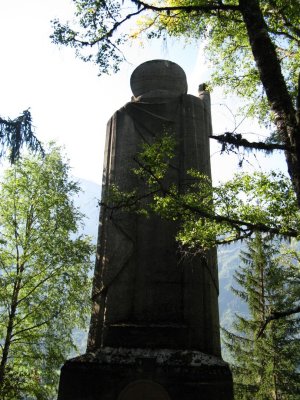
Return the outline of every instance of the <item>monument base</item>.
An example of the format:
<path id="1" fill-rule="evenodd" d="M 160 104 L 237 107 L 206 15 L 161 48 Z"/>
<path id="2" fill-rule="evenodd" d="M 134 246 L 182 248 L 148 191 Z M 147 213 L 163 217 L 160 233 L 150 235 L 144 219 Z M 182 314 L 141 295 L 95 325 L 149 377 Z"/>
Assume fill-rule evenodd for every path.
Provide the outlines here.
<path id="1" fill-rule="evenodd" d="M 137 348 L 119 348 L 105 347 L 94 353 L 88 353 L 67 361 L 62 368 L 59 389 L 58 400 L 169 400 L 233 400 L 232 376 L 227 363 L 219 358 L 196 351 L 161 349 L 157 350 Z"/>

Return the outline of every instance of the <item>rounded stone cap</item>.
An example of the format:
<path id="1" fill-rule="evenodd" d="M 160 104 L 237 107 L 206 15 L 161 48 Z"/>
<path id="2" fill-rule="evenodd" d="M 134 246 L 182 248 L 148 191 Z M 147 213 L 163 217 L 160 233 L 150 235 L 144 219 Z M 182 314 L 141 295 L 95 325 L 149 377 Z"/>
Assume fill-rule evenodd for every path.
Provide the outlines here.
<path id="1" fill-rule="evenodd" d="M 155 91 L 162 91 L 169 92 L 174 96 L 179 96 L 187 93 L 187 82 L 185 72 L 180 66 L 173 62 L 166 60 L 151 60 L 139 65 L 133 72 L 131 76 L 130 83 L 133 94 L 136 97 L 140 96 L 148 92 Z"/>

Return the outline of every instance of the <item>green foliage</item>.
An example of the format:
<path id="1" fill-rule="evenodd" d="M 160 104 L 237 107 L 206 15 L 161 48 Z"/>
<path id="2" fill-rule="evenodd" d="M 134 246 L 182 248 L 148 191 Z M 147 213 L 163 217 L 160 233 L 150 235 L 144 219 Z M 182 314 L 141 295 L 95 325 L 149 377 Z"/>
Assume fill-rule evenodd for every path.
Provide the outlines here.
<path id="1" fill-rule="evenodd" d="M 58 380 L 58 369 L 70 352 L 75 347 L 72 336 L 72 329 L 85 326 L 89 308 L 90 281 L 87 275 L 91 267 L 90 257 L 94 249 L 88 237 L 80 236 L 77 232 L 83 216 L 74 205 L 72 199 L 80 190 L 77 183 L 69 179 L 69 167 L 63 159 L 58 148 L 51 146 L 45 157 L 37 156 L 24 157 L 6 171 L 1 183 L 0 202 L 0 224 L 1 228 L 0 241 L 0 337 L 1 345 L 0 388 L 1 398 L 6 399 L 32 398 L 45 399 L 55 398 L 55 391 Z"/>
<path id="2" fill-rule="evenodd" d="M 273 119 L 253 57 L 248 34 L 241 12 L 241 2 L 236 0 L 221 2 L 206 0 L 164 0 L 144 2 L 131 0 L 127 2 L 128 8 L 122 7 L 123 2 L 115 1 L 75 0 L 76 11 L 74 28 L 54 20 L 54 31 L 52 38 L 54 42 L 74 47 L 80 57 L 86 61 L 93 61 L 98 64 L 100 73 L 107 73 L 110 69 L 118 70 L 120 63 L 124 58 L 120 46 L 130 40 L 158 37 L 164 34 L 179 38 L 183 37 L 187 40 L 205 40 L 206 46 L 205 54 L 213 69 L 211 85 L 221 85 L 228 93 L 235 93 L 247 100 L 242 113 L 247 112 L 248 116 L 258 116 L 262 122 L 268 123 Z M 275 46 L 278 59 L 290 94 L 295 102 L 297 91 L 298 68 L 300 60 L 300 34 L 299 25 L 300 5 L 298 0 L 287 1 L 277 0 L 261 0 L 259 4 L 270 37 Z M 132 21 L 129 29 L 126 24 L 128 20 Z M 98 50 L 92 50 L 97 44 Z"/>
<path id="3" fill-rule="evenodd" d="M 251 174 L 244 173 L 238 174 L 228 182 L 214 186 L 208 177 L 194 170 L 187 171 L 187 179 L 183 187 L 167 179 L 175 149 L 176 143 L 172 135 L 166 134 L 152 144 L 144 144 L 143 148 L 136 158 L 138 167 L 132 172 L 143 179 L 145 185 L 129 193 L 123 193 L 116 187 L 111 188 L 110 195 L 104 201 L 111 209 L 120 208 L 146 214 L 154 212 L 164 218 L 171 220 L 178 221 L 179 228 L 177 238 L 180 243 L 191 250 L 206 249 L 222 243 L 228 243 L 250 237 L 255 230 L 285 236 L 298 237 L 300 233 L 300 214 L 294 192 L 289 179 L 284 174 L 273 172 L 266 174 L 259 172 Z"/>
<path id="4" fill-rule="evenodd" d="M 136 157 L 135 160 L 139 166 L 139 167 L 132 171 L 138 176 L 145 179 L 149 186 L 156 186 L 164 177 L 168 171 L 170 162 L 174 156 L 174 151 L 176 146 L 176 142 L 172 135 L 166 133 L 152 144 L 144 143 L 141 150 Z"/>
<path id="5" fill-rule="evenodd" d="M 117 47 L 126 41 L 127 35 L 124 34 L 113 40 L 111 35 L 118 25 L 117 20 L 120 16 L 121 10 L 121 3 L 109 0 L 104 2 L 96 0 L 74 0 L 76 9 L 75 16 L 77 20 L 77 29 L 72 29 L 68 23 L 62 24 L 57 20 L 52 21 L 54 30 L 54 34 L 51 37 L 54 43 L 61 44 L 74 48 L 78 57 L 84 61 L 91 61 L 98 65 L 100 73 L 109 73 L 111 69 L 115 72 L 118 71 L 120 62 L 125 58 Z M 97 50 L 93 48 L 97 45 Z"/>
<path id="6" fill-rule="evenodd" d="M 269 124 L 273 119 L 252 53 L 247 30 L 242 16 L 239 9 L 225 10 L 201 10 L 201 6 L 216 5 L 214 1 L 201 1 L 169 0 L 160 2 L 160 6 L 171 6 L 175 7 L 192 5 L 199 6 L 199 11 L 174 10 L 168 13 L 154 13 L 152 21 L 148 20 L 148 29 L 166 30 L 169 35 L 176 37 L 189 37 L 193 39 L 202 39 L 206 41 L 205 54 L 213 70 L 211 86 L 222 86 L 227 93 L 234 93 L 244 98 L 246 102 L 241 111 L 241 115 L 256 116 L 262 121 Z M 298 68 L 300 60 L 300 38 L 299 23 L 300 5 L 297 0 L 287 2 L 262 0 L 260 6 L 268 32 L 275 46 L 277 54 L 290 94 L 295 101 L 297 92 Z M 241 2 L 232 0 L 224 3 L 230 6 L 238 6 Z"/>
<path id="7" fill-rule="evenodd" d="M 298 335 L 300 319 L 294 316 L 270 322 L 264 331 L 262 336 L 258 339 L 258 333 L 267 316 L 275 310 L 284 310 L 295 307 L 299 298 L 299 281 L 300 277 L 299 262 L 299 254 L 295 251 L 281 247 L 279 242 L 271 241 L 267 236 L 257 235 L 247 242 L 247 250 L 243 252 L 241 258 L 242 264 L 235 273 L 237 287 L 233 289 L 235 294 L 248 305 L 249 317 L 237 314 L 233 326 L 234 333 L 224 329 L 225 343 L 231 357 L 235 387 L 235 400 L 242 400 L 274 400 L 295 400 L 299 398 L 300 389 L 298 368 L 300 360 L 300 343 Z"/>
<path id="8" fill-rule="evenodd" d="M 181 230 L 177 237 L 183 244 L 194 247 L 210 247 L 217 243 L 226 243 L 250 236 L 255 228 L 284 235 L 299 236 L 300 228 L 300 217 L 294 193 L 289 180 L 284 175 L 273 172 L 269 174 L 258 173 L 250 174 L 245 173 L 236 175 L 232 180 L 214 187 L 207 177 L 193 171 L 189 171 L 189 175 L 196 180 L 182 194 L 172 190 L 166 195 L 160 197 L 158 206 L 167 202 L 173 204 L 173 209 L 180 208 L 178 216 L 182 221 Z M 165 216 L 162 207 L 156 207 L 156 211 Z"/>
<path id="9" fill-rule="evenodd" d="M 36 137 L 33 132 L 31 115 L 29 110 L 25 110 L 20 116 L 13 120 L 7 119 L 7 120 L 0 118 L 0 143 L 1 147 L 0 152 L 0 159 L 9 151 L 9 160 L 12 165 L 16 160 L 18 160 L 20 156 L 20 151 L 25 144 L 28 148 L 28 149 L 34 152 L 40 152 L 43 156 L 44 151 L 42 146 L 40 142 Z"/>

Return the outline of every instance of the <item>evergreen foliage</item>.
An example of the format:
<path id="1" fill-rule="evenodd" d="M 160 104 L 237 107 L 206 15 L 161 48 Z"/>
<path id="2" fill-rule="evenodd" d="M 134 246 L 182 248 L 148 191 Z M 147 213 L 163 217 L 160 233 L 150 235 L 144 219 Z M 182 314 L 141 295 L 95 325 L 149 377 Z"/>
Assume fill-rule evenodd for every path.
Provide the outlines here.
<path id="1" fill-rule="evenodd" d="M 0 289 L 0 399 L 10 400 L 23 398 L 30 399 L 54 399 L 59 373 L 59 367 L 75 347 L 72 335 L 73 328 L 84 328 L 89 312 L 89 303 L 90 281 L 87 275 L 91 267 L 90 257 L 93 251 L 90 239 L 77 233 L 83 216 L 74 205 L 72 199 L 80 190 L 77 184 L 69 178 L 69 167 L 63 159 L 58 148 L 52 145 L 44 157 L 39 155 L 23 157 L 6 171 L 1 183 L 0 200 Z"/>
<path id="2" fill-rule="evenodd" d="M 25 146 L 33 152 L 40 152 L 43 156 L 44 150 L 40 141 L 36 137 L 33 132 L 32 121 L 31 115 L 29 110 L 25 110 L 20 116 L 13 120 L 0 118 L 0 143 L 1 147 L 0 152 L 0 158 L 6 155 L 7 151 L 9 153 L 8 156 L 10 163 L 12 164 L 18 160 L 20 156 L 20 152 L 23 146 Z"/>
<path id="3" fill-rule="evenodd" d="M 242 264 L 235 273 L 235 279 L 237 286 L 232 290 L 248 306 L 249 316 L 236 315 L 233 325 L 233 332 L 223 329 L 225 345 L 231 357 L 235 389 L 235 400 L 295 400 L 300 398 L 300 376 L 299 372 L 300 356 L 300 342 L 299 333 L 300 317 L 291 316 L 270 322 L 259 337 L 261 327 L 269 314 L 274 310 L 284 310 L 295 306 L 299 301 L 299 281 L 300 277 L 299 262 L 295 258 L 298 252 L 286 251 L 280 254 L 280 243 L 271 239 L 267 236 L 256 233 L 255 237 L 247 241 L 247 250 L 241 253 Z"/>

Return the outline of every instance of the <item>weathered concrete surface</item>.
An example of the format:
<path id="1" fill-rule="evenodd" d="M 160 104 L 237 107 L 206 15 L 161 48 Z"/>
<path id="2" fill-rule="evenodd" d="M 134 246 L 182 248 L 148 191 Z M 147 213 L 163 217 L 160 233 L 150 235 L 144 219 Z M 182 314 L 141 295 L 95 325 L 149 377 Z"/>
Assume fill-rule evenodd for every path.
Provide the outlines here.
<path id="1" fill-rule="evenodd" d="M 164 91 L 167 96 L 180 96 L 187 93 L 187 84 L 185 72 L 175 63 L 164 60 L 154 60 L 150 62 L 141 64 L 140 66 L 136 68 L 132 74 L 130 81 L 130 85 L 135 98 L 142 96 L 149 98 L 151 96 L 156 92 L 156 97 L 160 92 L 159 98 L 164 97 Z"/>
<path id="2" fill-rule="evenodd" d="M 88 350 L 93 351 L 102 346 L 165 347 L 167 338 L 170 348 L 180 348 L 195 349 L 220 356 L 218 308 L 218 284 L 216 258 L 213 252 L 187 259 L 183 258 L 179 251 L 175 238 L 178 227 L 176 223 L 162 220 L 154 214 L 150 219 L 134 214 L 102 209 L 101 214 L 93 297 L 95 301 L 90 332 Z M 156 61 L 142 64 L 133 74 L 131 80 L 134 94 L 139 95 L 114 114 L 108 124 L 104 168 L 103 194 L 108 193 L 112 183 L 124 191 L 129 191 L 142 184 L 131 171 L 138 166 L 134 159 L 144 142 L 151 143 L 167 131 L 175 136 L 178 147 L 165 183 L 176 182 L 182 189 L 189 178 L 186 174 L 187 169 L 194 168 L 210 176 L 209 147 L 209 136 L 211 132 L 210 109 L 208 101 L 186 94 L 187 83 L 183 70 L 176 64 L 164 61 Z"/>
<path id="3" fill-rule="evenodd" d="M 208 400 L 232 400 L 232 379 L 227 365 L 220 358 L 219 318 L 218 313 L 218 283 L 216 253 L 212 251 L 193 257 L 182 257 L 175 238 L 178 227 L 176 222 L 163 220 L 153 214 L 150 218 L 131 212 L 101 208 L 93 291 L 93 306 L 87 351 L 86 355 L 66 363 L 62 370 L 59 399 L 125 400 L 131 396 L 135 397 L 151 388 L 148 399 L 157 398 Z M 176 183 L 182 191 L 191 178 L 186 173 L 191 167 L 210 176 L 209 136 L 211 132 L 210 102 L 208 93 L 202 91 L 199 97 L 187 95 L 187 85 L 184 71 L 176 64 L 163 60 L 154 60 L 138 67 L 132 75 L 131 84 L 134 95 L 132 101 L 116 112 L 108 122 L 104 164 L 102 193 L 104 200 L 113 184 L 123 191 L 130 191 L 138 187 L 142 193 L 146 190 L 141 181 L 132 173 L 132 169 L 137 167 L 135 156 L 141 149 L 143 143 L 152 143 L 166 132 L 173 134 L 178 145 L 164 184 Z M 140 385 L 135 381 L 148 381 Z M 194 363 L 196 358 L 202 362 Z"/>
<path id="4" fill-rule="evenodd" d="M 64 384 L 60 388 L 58 400 L 92 400 L 96 399 L 107 400 L 180 400 L 229 400 L 233 398 L 232 386 L 227 383 L 232 379 L 226 363 L 216 357 L 194 351 L 177 351 L 168 349 L 154 350 L 118 348 L 102 348 L 95 353 L 91 353 L 68 361 L 62 369 Z"/>

